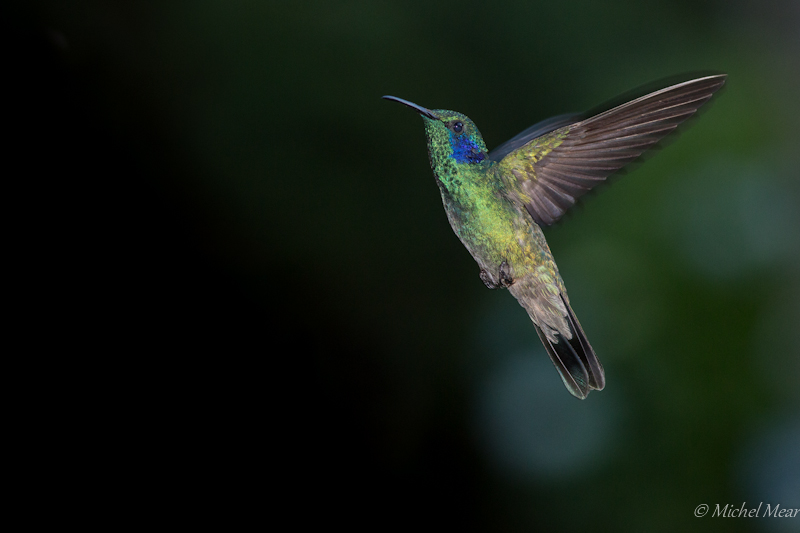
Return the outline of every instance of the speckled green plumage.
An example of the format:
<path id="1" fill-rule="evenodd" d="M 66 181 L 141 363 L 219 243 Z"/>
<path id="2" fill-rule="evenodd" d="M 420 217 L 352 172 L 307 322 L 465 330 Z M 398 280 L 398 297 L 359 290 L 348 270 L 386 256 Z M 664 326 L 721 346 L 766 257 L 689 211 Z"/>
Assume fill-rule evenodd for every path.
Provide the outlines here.
<path id="1" fill-rule="evenodd" d="M 500 268 L 504 262 L 508 265 L 507 276 L 515 282 L 508 287 L 549 339 L 555 341 L 556 331 L 569 339 L 572 335 L 565 319 L 566 311 L 559 297 L 561 294 L 569 302 L 564 285 L 541 229 L 532 221 L 524 206 L 525 196 L 519 187 L 516 168 L 542 156 L 560 142 L 557 138 L 543 140 L 524 156 L 514 157 L 509 164 L 493 162 L 485 158 L 477 164 L 470 162 L 459 162 L 452 157 L 451 132 L 445 124 L 457 121 L 463 122 L 463 135 L 468 137 L 480 152 L 486 153 L 486 148 L 478 129 L 470 119 L 462 114 L 447 110 L 432 110 L 441 120 L 424 118 L 431 164 L 451 227 L 491 282 L 496 286 L 502 286 Z"/>

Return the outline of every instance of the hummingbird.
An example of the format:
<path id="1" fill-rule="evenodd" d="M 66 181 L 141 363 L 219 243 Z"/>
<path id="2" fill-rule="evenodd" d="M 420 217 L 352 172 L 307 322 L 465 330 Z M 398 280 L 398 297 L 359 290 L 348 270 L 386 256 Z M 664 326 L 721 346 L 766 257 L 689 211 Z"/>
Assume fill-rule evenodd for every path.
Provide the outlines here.
<path id="1" fill-rule="evenodd" d="M 568 391 L 578 399 L 585 399 L 591 390 L 602 390 L 606 384 L 604 370 L 572 309 L 567 291 L 541 228 L 555 223 L 583 195 L 634 160 L 695 113 L 725 83 L 726 74 L 715 74 L 673 84 L 594 115 L 560 115 L 535 124 L 489 152 L 476 124 L 462 113 L 443 109 L 429 109 L 395 96 L 382 96 L 415 110 L 423 119 L 430 163 L 450 226 L 480 267 L 480 280 L 490 289 L 507 289 L 527 312 L 548 354 Z"/>

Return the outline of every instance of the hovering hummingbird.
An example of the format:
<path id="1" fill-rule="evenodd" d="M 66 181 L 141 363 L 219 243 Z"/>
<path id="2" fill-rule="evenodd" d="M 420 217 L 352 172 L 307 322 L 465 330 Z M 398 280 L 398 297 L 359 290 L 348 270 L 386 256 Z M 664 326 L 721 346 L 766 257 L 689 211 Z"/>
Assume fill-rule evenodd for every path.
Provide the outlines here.
<path id="1" fill-rule="evenodd" d="M 418 112 L 423 118 L 430 162 L 451 227 L 480 267 L 480 278 L 489 289 L 507 288 L 529 315 L 543 344 L 569 392 L 581 400 L 592 390 L 602 390 L 605 385 L 604 370 L 572 310 L 567 292 L 541 228 L 552 225 L 584 194 L 639 156 L 692 115 L 725 83 L 726 75 L 711 75 L 671 85 L 588 118 L 581 115 L 561 115 L 536 124 L 489 152 L 476 126 L 467 116 L 454 111 L 439 109 L 431 110 L 393 96 L 382 97 L 400 103 Z"/>

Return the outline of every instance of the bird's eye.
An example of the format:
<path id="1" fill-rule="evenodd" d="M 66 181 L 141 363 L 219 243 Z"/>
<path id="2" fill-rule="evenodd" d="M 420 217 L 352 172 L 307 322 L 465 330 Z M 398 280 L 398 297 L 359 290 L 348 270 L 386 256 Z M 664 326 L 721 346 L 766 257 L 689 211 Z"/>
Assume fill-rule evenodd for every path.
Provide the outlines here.
<path id="1" fill-rule="evenodd" d="M 456 121 L 452 126 L 452 131 L 456 133 L 461 133 L 463 130 L 463 123 L 459 121 Z"/>

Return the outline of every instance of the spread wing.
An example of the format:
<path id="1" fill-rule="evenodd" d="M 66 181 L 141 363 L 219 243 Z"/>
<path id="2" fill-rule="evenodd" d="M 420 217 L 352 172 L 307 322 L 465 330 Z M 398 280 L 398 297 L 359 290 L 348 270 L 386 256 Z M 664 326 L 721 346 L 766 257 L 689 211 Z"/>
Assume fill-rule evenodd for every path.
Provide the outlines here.
<path id="1" fill-rule="evenodd" d="M 543 135 L 538 123 L 489 154 L 489 158 L 498 162 L 498 169 L 508 188 L 513 191 L 539 225 L 550 225 L 557 221 L 581 196 L 642 154 L 697 111 L 725 83 L 726 75 L 712 75 L 680 83 L 651 93 L 584 120 L 564 125 L 562 115 L 548 125 L 556 128 Z M 529 131 L 540 135 L 532 139 Z"/>

